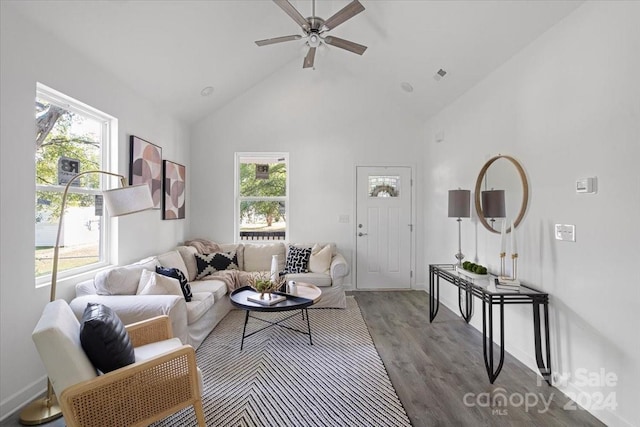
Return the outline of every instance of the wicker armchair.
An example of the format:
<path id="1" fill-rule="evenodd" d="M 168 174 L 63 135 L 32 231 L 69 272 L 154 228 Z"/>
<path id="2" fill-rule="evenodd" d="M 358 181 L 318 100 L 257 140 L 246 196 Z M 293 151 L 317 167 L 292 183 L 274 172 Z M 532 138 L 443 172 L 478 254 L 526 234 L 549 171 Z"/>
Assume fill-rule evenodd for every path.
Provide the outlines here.
<path id="1" fill-rule="evenodd" d="M 146 426 L 186 407 L 193 406 L 199 426 L 205 426 L 204 415 L 201 398 L 201 377 L 198 371 L 193 347 L 181 344 L 180 339 L 172 338 L 169 316 L 161 316 L 126 326 L 136 352 L 136 363 L 99 376 L 82 349 L 79 338 L 79 323 L 67 303 L 62 300 L 56 300 L 47 305 L 33 333 L 33 339 L 49 376 L 68 427 L 101 427 Z"/>

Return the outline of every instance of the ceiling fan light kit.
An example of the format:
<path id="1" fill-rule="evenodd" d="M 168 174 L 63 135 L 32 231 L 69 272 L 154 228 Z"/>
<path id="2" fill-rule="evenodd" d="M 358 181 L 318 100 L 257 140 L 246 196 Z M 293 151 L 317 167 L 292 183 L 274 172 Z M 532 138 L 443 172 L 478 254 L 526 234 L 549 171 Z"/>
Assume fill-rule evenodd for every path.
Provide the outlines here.
<path id="1" fill-rule="evenodd" d="M 333 29 L 359 13 L 365 10 L 364 6 L 357 0 L 352 1 L 342 9 L 326 20 L 315 16 L 315 0 L 313 0 L 312 5 L 313 9 L 312 16 L 308 18 L 304 18 L 292 4 L 287 0 L 272 0 L 300 26 L 305 35 L 296 35 L 284 36 L 256 41 L 257 46 L 263 46 L 306 38 L 305 44 L 309 46 L 309 50 L 303 61 L 303 68 L 313 68 L 317 48 L 324 44 L 333 46 L 361 55 L 366 51 L 366 46 L 336 37 L 324 34 Z"/>

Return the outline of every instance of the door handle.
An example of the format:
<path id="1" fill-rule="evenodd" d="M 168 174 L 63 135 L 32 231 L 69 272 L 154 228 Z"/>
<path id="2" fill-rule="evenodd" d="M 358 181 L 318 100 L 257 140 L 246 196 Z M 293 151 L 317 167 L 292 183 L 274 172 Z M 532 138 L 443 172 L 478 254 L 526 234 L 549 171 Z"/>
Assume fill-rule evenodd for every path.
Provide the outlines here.
<path id="1" fill-rule="evenodd" d="M 359 232 L 358 235 L 358 237 L 360 237 L 368 235 L 369 234 L 365 233 Z"/>

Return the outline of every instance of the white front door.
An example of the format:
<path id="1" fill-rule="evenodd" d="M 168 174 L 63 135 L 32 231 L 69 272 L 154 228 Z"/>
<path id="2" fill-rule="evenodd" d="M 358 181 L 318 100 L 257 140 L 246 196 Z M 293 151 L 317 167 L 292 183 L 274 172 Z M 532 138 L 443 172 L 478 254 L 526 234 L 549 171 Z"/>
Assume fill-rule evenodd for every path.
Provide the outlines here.
<path id="1" fill-rule="evenodd" d="M 411 167 L 357 167 L 356 248 L 356 289 L 407 289 L 411 287 L 412 189 Z"/>

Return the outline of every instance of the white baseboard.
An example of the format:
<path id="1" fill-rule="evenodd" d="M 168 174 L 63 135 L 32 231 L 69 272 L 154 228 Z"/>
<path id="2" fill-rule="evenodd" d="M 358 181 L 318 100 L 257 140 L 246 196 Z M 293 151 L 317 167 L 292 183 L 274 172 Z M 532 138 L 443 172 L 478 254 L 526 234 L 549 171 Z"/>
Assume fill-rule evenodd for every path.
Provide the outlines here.
<path id="1" fill-rule="evenodd" d="M 42 378 L 31 383 L 22 389 L 0 402 L 0 422 L 11 416 L 20 410 L 25 406 L 46 392 L 46 383 L 47 379 L 45 375 Z"/>
<path id="2" fill-rule="evenodd" d="M 580 407 L 588 412 L 608 426 L 631 427 L 635 427 L 632 423 L 622 418 L 614 411 L 608 408 L 594 412 L 591 408 Z M 504 349 L 510 354 L 530 369 L 537 375 L 540 382 L 546 384 L 539 371 L 534 357 L 520 348 L 509 347 Z M 593 390 L 584 390 L 576 386 L 574 382 L 568 381 L 565 386 L 554 383 L 554 387 L 560 392 L 570 399 L 574 396 L 584 395 L 588 396 L 592 395 Z M 455 313 L 458 314 L 458 300 L 452 301 L 446 298 L 441 298 L 440 303 Z M 552 369 L 552 379 L 556 379 L 560 373 Z M 475 328 L 481 333 L 483 331 L 470 322 L 469 325 Z M 575 406 L 579 406 L 577 402 Z"/>

